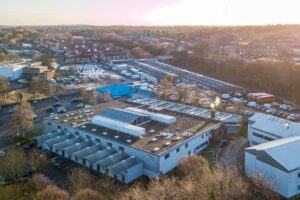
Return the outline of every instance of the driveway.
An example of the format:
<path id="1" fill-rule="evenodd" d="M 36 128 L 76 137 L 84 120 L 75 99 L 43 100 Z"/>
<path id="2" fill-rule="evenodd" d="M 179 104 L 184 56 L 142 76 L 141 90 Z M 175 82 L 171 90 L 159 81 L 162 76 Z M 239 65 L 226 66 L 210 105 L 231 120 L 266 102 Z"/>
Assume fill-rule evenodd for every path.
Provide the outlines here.
<path id="1" fill-rule="evenodd" d="M 239 167 L 241 162 L 240 162 L 243 157 L 242 155 L 241 157 L 241 153 L 243 150 L 247 145 L 247 138 L 238 136 L 239 137 L 235 137 L 231 140 L 229 142 L 226 146 L 221 149 L 217 157 L 217 160 L 219 164 L 227 167 Z"/>

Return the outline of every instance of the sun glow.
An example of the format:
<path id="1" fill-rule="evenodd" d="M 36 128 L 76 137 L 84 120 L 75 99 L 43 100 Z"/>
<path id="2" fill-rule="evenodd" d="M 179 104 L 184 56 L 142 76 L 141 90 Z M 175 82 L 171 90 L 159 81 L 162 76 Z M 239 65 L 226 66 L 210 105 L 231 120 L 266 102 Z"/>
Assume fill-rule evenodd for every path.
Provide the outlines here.
<path id="1" fill-rule="evenodd" d="M 266 24 L 289 23 L 300 23 L 300 12 L 296 9 L 300 7 L 300 1 L 296 0 L 277 1 L 271 0 L 263 0 L 265 1 L 257 0 L 246 1 L 236 0 L 181 0 L 174 3 L 146 13 L 144 17 L 145 21 L 158 25 L 239 25 Z"/>

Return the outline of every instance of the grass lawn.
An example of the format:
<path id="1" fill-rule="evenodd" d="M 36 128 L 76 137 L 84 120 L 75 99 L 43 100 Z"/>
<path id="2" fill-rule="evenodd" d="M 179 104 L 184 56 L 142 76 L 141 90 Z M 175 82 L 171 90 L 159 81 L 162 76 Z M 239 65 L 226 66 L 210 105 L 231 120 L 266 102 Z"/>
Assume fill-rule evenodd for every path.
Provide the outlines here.
<path id="1" fill-rule="evenodd" d="M 211 169 L 214 169 L 216 166 L 216 154 L 218 150 L 218 149 L 217 145 L 213 145 L 206 150 L 206 151 L 201 154 L 208 162 L 209 165 Z"/>
<path id="2" fill-rule="evenodd" d="M 33 129 L 29 131 L 25 134 L 25 138 L 22 137 L 22 135 L 18 136 L 14 136 L 11 140 L 12 143 L 16 145 L 22 145 L 28 142 L 29 141 L 33 138 L 42 134 L 42 129 Z"/>

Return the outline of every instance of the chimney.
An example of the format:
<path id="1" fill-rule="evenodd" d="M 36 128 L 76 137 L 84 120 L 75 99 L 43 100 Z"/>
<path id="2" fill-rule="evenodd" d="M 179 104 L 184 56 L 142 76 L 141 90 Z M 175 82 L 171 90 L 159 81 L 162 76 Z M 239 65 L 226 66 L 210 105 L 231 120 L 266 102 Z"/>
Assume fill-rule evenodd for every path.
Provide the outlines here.
<path id="1" fill-rule="evenodd" d="M 211 109 L 211 119 L 215 119 L 216 111 L 213 109 Z"/>

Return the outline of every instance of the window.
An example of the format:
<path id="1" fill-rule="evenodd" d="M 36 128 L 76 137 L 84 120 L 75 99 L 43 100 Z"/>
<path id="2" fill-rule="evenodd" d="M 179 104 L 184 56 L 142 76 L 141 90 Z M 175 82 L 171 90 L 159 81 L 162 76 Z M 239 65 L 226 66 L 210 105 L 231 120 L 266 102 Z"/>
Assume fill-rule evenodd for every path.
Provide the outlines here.
<path id="1" fill-rule="evenodd" d="M 79 132 L 77 131 L 74 132 L 76 133 L 74 134 L 79 135 Z"/>
<path id="2" fill-rule="evenodd" d="M 97 137 L 95 141 L 98 143 L 100 143 L 102 141 L 98 138 Z"/>
<path id="3" fill-rule="evenodd" d="M 169 153 L 165 155 L 164 158 L 167 159 L 171 156 L 170 155 Z"/>
<path id="4" fill-rule="evenodd" d="M 67 132 L 68 130 L 68 128 L 64 127 L 63 130 Z"/>
<path id="5" fill-rule="evenodd" d="M 57 128 L 61 130 L 62 128 L 62 127 L 58 125 Z"/>
<path id="6" fill-rule="evenodd" d="M 203 147 L 207 145 L 208 143 L 209 142 L 205 142 L 201 144 L 200 147 Z"/>
<path id="7" fill-rule="evenodd" d="M 48 122 L 48 126 L 51 126 L 51 122 Z"/>
<path id="8" fill-rule="evenodd" d="M 92 138 L 88 135 L 86 135 L 86 139 L 90 139 L 89 140 Z"/>
<path id="9" fill-rule="evenodd" d="M 112 147 L 112 143 L 108 142 L 107 145 L 108 147 Z"/>
<path id="10" fill-rule="evenodd" d="M 298 173 L 298 177 L 300 177 L 300 173 Z"/>
<path id="11" fill-rule="evenodd" d="M 180 148 L 177 148 L 176 150 L 177 154 L 180 150 Z"/>
<path id="12" fill-rule="evenodd" d="M 255 132 L 253 132 L 253 136 L 258 137 L 265 140 L 271 141 L 275 140 L 274 139 L 267 136 L 265 136 Z"/>
<path id="13" fill-rule="evenodd" d="M 189 150 L 188 155 L 191 155 L 191 151 L 190 152 Z"/>
<path id="14" fill-rule="evenodd" d="M 124 147 L 119 146 L 119 151 L 124 152 Z"/>
<path id="15" fill-rule="evenodd" d="M 185 145 L 185 148 L 188 148 L 189 144 L 187 142 Z"/>
<path id="16" fill-rule="evenodd" d="M 202 138 L 203 140 L 204 136 L 202 133 Z"/>

